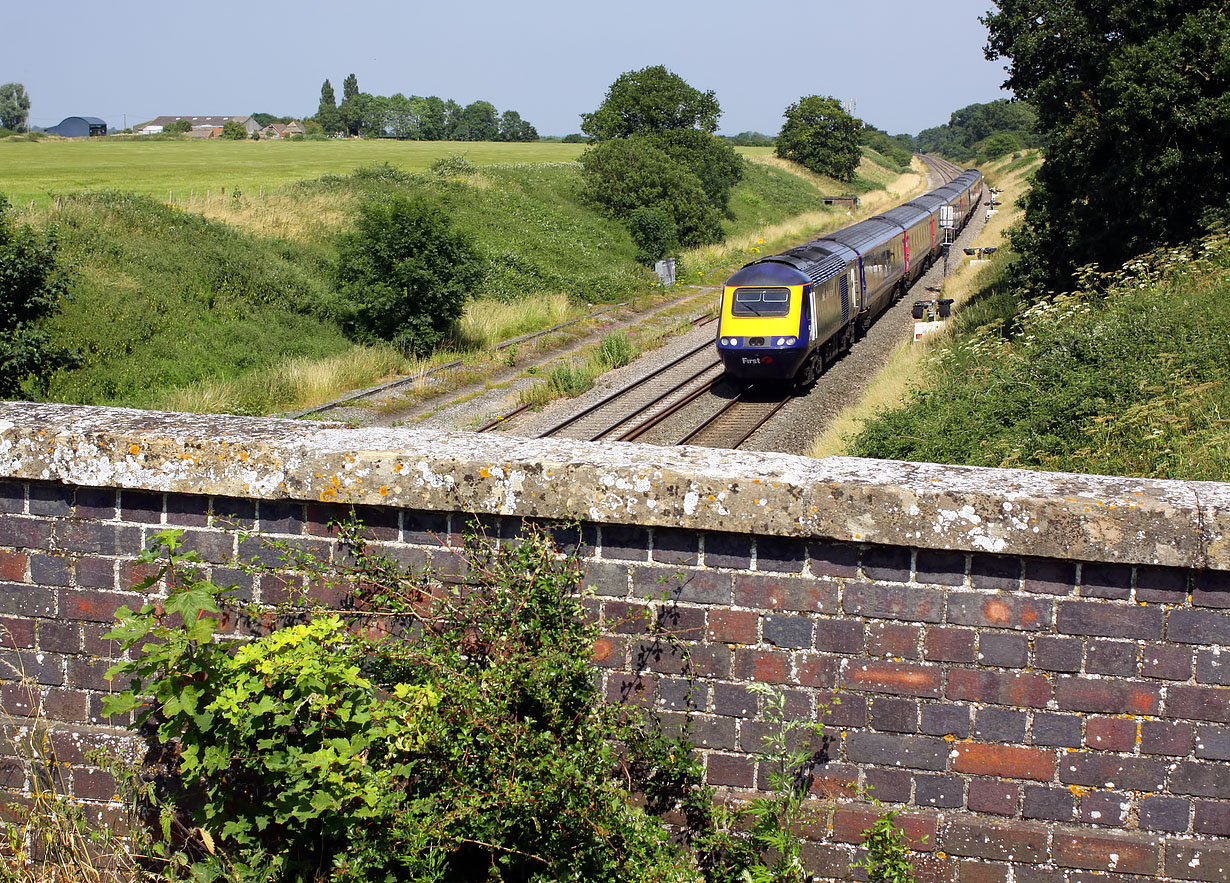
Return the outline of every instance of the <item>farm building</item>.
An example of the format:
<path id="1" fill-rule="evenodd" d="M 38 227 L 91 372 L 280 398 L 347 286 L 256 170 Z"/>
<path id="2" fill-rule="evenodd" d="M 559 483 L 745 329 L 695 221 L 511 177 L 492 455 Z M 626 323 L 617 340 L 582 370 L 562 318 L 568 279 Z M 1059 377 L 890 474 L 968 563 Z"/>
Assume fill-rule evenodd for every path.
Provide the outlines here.
<path id="1" fill-rule="evenodd" d="M 68 137 L 79 137 L 102 136 L 107 135 L 107 125 L 105 121 L 97 117 L 77 116 L 71 116 L 62 120 L 58 125 L 47 129 L 47 133 Z"/>
<path id="2" fill-rule="evenodd" d="M 305 130 L 302 124 L 297 121 L 292 121 L 286 124 L 278 123 L 272 123 L 260 130 L 262 138 L 271 139 L 276 139 L 289 138 L 295 135 L 300 135 L 305 134 Z"/>
<path id="3" fill-rule="evenodd" d="M 260 124 L 250 115 L 235 115 L 231 116 L 160 116 L 142 125 L 133 128 L 137 134 L 160 134 L 167 125 L 182 119 L 190 120 L 192 128 L 187 134 L 193 137 L 216 137 L 226 122 L 232 120 L 242 123 L 248 134 L 260 130 Z"/>

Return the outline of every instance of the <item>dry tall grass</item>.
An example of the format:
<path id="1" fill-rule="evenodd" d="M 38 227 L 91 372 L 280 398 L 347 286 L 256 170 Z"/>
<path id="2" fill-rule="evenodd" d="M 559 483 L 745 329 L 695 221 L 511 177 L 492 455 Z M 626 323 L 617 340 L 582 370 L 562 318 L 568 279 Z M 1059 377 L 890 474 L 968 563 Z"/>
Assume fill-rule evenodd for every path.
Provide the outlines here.
<path id="1" fill-rule="evenodd" d="M 450 345 L 461 351 L 484 349 L 521 334 L 558 324 L 580 316 L 585 311 L 562 293 L 551 293 L 506 302 L 487 299 L 477 299 L 469 302 L 450 339 Z"/>
<path id="2" fill-rule="evenodd" d="M 265 237 L 304 241 L 321 240 L 341 230 L 353 216 L 354 193 L 339 190 L 334 193 L 304 193 L 291 189 L 269 193 L 226 193 L 212 190 L 175 194 L 175 203 L 178 207 Z"/>
<path id="3" fill-rule="evenodd" d="M 924 337 L 920 342 L 905 341 L 894 350 L 885 366 L 866 389 L 858 402 L 838 415 L 813 442 L 807 453 L 813 457 L 843 456 L 848 453 L 849 443 L 876 414 L 900 404 L 924 379 L 924 361 L 927 354 L 948 343 L 951 333 L 948 327 Z M 1004 188 L 999 199 L 1003 204 L 984 226 L 976 241 L 979 247 L 999 247 L 1005 244 L 1007 229 L 1020 218 L 1021 211 L 1017 204 L 1027 187 L 1025 178 L 1032 169 L 1000 176 L 996 171 L 1009 163 L 1001 161 L 983 169 L 989 185 Z M 945 280 L 940 296 L 954 299 L 953 308 L 956 312 L 978 290 L 985 263 L 970 263 L 961 252 L 954 252 L 962 261 L 955 274 Z"/>

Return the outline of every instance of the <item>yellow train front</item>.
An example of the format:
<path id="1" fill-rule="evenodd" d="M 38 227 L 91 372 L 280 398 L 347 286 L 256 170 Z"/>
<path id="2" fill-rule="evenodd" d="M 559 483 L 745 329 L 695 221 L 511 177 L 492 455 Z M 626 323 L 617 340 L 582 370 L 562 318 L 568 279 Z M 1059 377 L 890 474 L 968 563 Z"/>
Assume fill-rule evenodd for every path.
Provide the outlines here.
<path id="1" fill-rule="evenodd" d="M 830 353 L 853 339 L 851 288 L 845 260 L 833 254 L 827 244 L 814 243 L 749 264 L 728 279 L 723 290 L 716 349 L 728 374 L 741 379 L 809 383 L 819 376 Z"/>

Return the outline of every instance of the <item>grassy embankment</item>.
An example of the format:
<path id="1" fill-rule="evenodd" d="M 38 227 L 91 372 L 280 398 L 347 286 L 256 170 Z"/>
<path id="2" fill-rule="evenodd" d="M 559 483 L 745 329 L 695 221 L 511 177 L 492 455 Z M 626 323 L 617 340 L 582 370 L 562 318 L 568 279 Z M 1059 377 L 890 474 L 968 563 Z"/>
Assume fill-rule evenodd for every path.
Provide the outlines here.
<path id="1" fill-rule="evenodd" d="M 131 187 L 130 193 L 100 192 L 64 196 L 23 212 L 23 220 L 60 229 L 63 254 L 77 267 L 76 297 L 48 324 L 56 343 L 83 350 L 86 364 L 55 376 L 44 396 L 61 401 L 262 413 L 299 408 L 416 367 L 387 349 L 354 347 L 333 322 L 330 283 L 336 233 L 347 226 L 362 195 L 376 189 L 426 190 L 446 205 L 460 227 L 473 233 L 492 267 L 487 284 L 460 327 L 455 344 L 461 353 L 480 350 L 490 342 L 576 315 L 589 303 L 627 299 L 649 291 L 652 276 L 633 261 L 633 246 L 624 230 L 580 201 L 578 166 L 559 162 L 487 165 L 460 175 L 413 174 L 385 167 L 284 184 L 287 151 L 303 149 L 306 163 L 321 149 L 354 148 L 356 153 L 330 152 L 339 171 L 400 150 L 420 167 L 460 146 L 313 142 L 271 145 L 285 150 L 262 152 L 265 143 L 120 142 L 116 159 L 94 142 L 72 156 L 95 158 Z M 820 193 L 841 192 L 837 182 L 809 181 L 772 165 L 749 163 L 747 178 L 734 193 L 728 230 L 735 259 L 746 257 L 746 242 L 764 238 L 766 248 L 798 235 L 800 215 L 804 230 L 845 213 L 822 212 L 810 217 Z M 169 187 L 185 197 L 173 206 L 140 194 L 168 166 L 191 157 L 232 157 L 231 166 L 218 175 L 234 175 L 237 161 L 276 157 L 263 184 L 196 194 L 186 183 Z M 26 166 L 14 202 L 25 192 L 116 180 L 83 168 L 72 178 L 42 178 L 35 164 Z M 464 145 L 468 158 L 514 156 L 529 148 L 540 159 L 572 145 Z M 76 148 L 81 143 L 0 143 L 0 157 L 12 149 Z M 867 161 L 864 190 L 892 173 Z M 14 183 L 12 163 L 2 162 L 8 187 Z M 704 274 L 712 263 L 684 256 Z M 209 155 L 202 148 L 234 147 Z M 261 179 L 257 168 L 246 181 Z"/>
<path id="2" fill-rule="evenodd" d="M 932 351 L 921 366 L 921 378 L 902 406 L 875 415 L 848 443 L 848 454 L 936 462 L 1195 480 L 1230 481 L 1230 267 L 1230 237 L 1223 232 L 1187 246 L 1163 248 L 1132 261 L 1115 273 L 1089 274 L 1078 291 L 1027 304 L 1004 282 L 1003 267 L 1012 255 L 1001 255 L 980 278 L 968 305 L 956 319 L 953 339 Z"/>

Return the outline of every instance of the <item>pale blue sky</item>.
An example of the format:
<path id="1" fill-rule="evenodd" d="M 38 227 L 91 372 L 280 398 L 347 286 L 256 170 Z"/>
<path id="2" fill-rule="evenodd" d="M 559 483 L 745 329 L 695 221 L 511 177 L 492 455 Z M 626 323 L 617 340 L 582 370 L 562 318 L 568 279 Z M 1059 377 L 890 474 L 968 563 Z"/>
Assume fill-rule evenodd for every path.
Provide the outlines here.
<path id="1" fill-rule="evenodd" d="M 323 80 L 329 77 L 339 98 L 344 76 L 354 71 L 363 92 L 438 95 L 465 104 L 480 98 L 519 112 L 546 135 L 579 131 L 579 114 L 596 108 L 613 79 L 625 71 L 662 63 L 700 89 L 714 89 L 724 111 L 719 131 L 777 133 L 785 107 L 805 94 L 822 94 L 856 102 L 856 115 L 892 133 L 917 131 L 945 122 L 954 109 L 1004 96 L 1002 63 L 984 60 L 985 29 L 977 20 L 992 0 L 950 0 L 928 4 L 891 0 L 842 3 L 790 0 L 771 4 L 629 0 L 601 3 L 567 0 L 441 2 L 360 0 L 343 3 L 218 0 L 184 3 L 173 0 L 47 0 L 12 4 L 4 11 L 6 52 L 0 58 L 0 82 L 21 81 L 32 99 L 31 123 L 45 128 L 70 115 L 102 116 L 115 129 L 163 115 L 313 114 Z"/>

